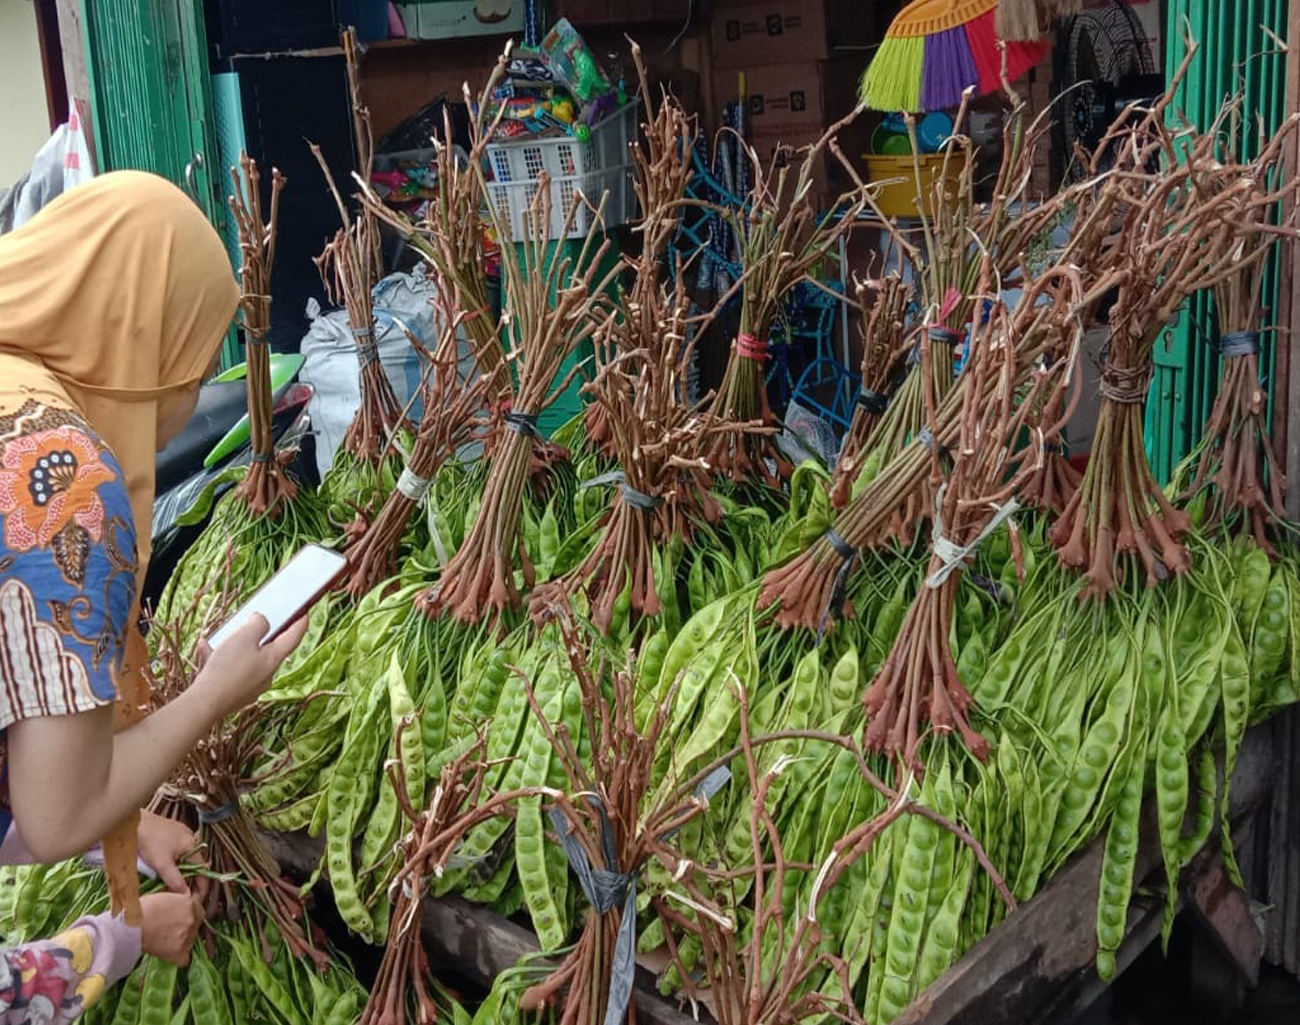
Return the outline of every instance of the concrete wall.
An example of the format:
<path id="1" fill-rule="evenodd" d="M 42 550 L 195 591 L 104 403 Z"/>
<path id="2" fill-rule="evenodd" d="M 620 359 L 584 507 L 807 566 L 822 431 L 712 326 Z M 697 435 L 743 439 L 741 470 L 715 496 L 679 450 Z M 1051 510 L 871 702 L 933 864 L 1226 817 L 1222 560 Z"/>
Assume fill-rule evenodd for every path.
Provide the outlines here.
<path id="1" fill-rule="evenodd" d="M 28 169 L 35 154 L 50 135 L 44 81 L 38 42 L 35 10 L 31 0 L 0 0 L 0 141 L 0 188 L 10 185 Z"/>

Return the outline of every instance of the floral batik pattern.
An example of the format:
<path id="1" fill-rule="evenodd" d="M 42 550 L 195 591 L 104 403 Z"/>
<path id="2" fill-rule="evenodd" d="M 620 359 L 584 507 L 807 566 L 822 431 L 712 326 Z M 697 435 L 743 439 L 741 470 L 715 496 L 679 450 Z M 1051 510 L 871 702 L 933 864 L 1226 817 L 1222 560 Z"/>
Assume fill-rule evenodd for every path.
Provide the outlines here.
<path id="1" fill-rule="evenodd" d="M 0 731 L 21 719 L 85 711 L 111 703 L 116 696 L 115 677 L 120 668 L 127 624 L 135 598 L 137 565 L 134 528 L 126 483 L 116 458 L 76 412 L 29 401 L 15 413 L 0 417 Z M 7 797 L 5 746 L 0 733 L 0 793 Z M 7 798 L 0 809 L 0 829 L 8 829 Z"/>

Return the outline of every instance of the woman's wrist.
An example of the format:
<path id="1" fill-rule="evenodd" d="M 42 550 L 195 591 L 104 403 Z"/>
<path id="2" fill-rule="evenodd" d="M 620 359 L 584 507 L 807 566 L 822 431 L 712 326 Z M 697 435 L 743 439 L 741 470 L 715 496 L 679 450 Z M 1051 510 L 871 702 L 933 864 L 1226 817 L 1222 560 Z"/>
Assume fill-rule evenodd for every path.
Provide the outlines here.
<path id="1" fill-rule="evenodd" d="M 207 728 L 217 723 L 230 712 L 222 698 L 222 688 L 218 685 L 219 681 L 212 678 L 209 669 L 205 668 L 198 673 L 190 687 L 174 699 L 173 703 L 185 702 L 185 712 L 203 724 L 203 728 Z"/>

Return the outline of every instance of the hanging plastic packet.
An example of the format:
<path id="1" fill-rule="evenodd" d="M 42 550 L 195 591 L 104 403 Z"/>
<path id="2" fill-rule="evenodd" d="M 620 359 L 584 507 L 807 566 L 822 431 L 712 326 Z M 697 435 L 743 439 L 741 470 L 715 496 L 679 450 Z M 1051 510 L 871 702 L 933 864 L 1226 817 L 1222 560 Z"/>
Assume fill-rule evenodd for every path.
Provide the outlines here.
<path id="1" fill-rule="evenodd" d="M 553 72 L 544 58 L 528 55 L 516 55 L 508 61 L 506 73 L 509 79 L 522 80 L 541 83 L 548 83 L 554 80 Z"/>
<path id="2" fill-rule="evenodd" d="M 613 86 L 600 67 L 579 33 L 566 18 L 560 18 L 543 39 L 541 49 L 554 77 L 566 87 L 580 103 L 586 104 L 613 91 Z"/>

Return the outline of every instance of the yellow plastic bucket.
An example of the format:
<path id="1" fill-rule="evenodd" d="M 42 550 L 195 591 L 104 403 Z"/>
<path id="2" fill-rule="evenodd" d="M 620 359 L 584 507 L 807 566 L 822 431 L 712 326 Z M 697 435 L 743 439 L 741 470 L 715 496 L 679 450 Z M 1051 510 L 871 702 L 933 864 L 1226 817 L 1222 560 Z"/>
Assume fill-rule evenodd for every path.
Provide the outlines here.
<path id="1" fill-rule="evenodd" d="M 926 215 L 932 215 L 935 196 L 934 182 L 943 174 L 944 154 L 902 155 L 864 154 L 868 181 L 882 183 L 876 197 L 876 202 L 882 212 L 891 217 L 919 217 L 918 194 L 924 199 Z M 957 182 L 963 163 L 955 154 L 949 161 L 948 174 L 941 194 L 946 197 L 955 197 Z M 918 166 L 920 187 L 918 190 Z"/>

